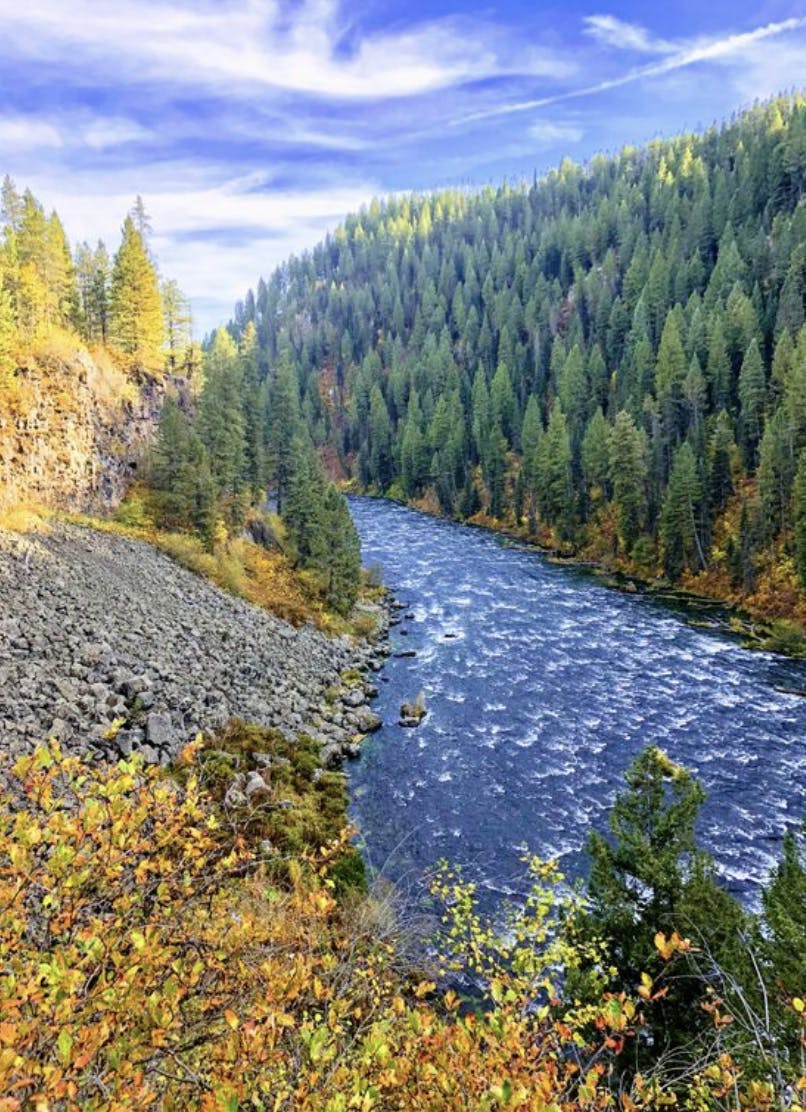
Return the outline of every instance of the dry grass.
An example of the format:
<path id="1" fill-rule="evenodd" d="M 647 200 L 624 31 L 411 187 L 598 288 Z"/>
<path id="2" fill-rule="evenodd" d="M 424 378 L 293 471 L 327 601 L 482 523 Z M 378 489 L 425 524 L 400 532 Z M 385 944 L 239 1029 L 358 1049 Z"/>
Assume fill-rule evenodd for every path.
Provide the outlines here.
<path id="1" fill-rule="evenodd" d="M 314 587 L 305 577 L 294 569 L 286 556 L 279 552 L 272 552 L 241 538 L 230 538 L 209 551 L 197 536 L 185 533 L 161 531 L 155 528 L 147 513 L 147 504 L 141 493 L 136 493 L 123 504 L 115 518 L 96 518 L 83 515 L 63 515 L 63 520 L 102 532 L 147 542 L 187 569 L 227 591 L 273 613 L 294 625 L 312 622 L 323 631 L 335 633 L 354 632 L 349 624 L 325 608 Z"/>
<path id="2" fill-rule="evenodd" d="M 50 530 L 50 511 L 39 505 L 32 503 L 28 504 L 21 504 L 6 508 L 0 507 L 0 530 L 19 534 L 46 533 Z"/>

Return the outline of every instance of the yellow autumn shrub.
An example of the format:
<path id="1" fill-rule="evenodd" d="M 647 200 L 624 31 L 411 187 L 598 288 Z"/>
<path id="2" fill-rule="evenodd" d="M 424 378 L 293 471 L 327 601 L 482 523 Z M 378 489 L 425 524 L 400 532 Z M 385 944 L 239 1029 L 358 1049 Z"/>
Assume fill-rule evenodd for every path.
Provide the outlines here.
<path id="1" fill-rule="evenodd" d="M 533 865 L 534 889 L 508 934 L 492 931 L 475 909 L 472 887 L 450 872 L 441 873 L 435 884 L 445 907 L 451 961 L 473 971 L 485 992 L 472 1008 L 427 980 L 416 983 L 371 904 L 339 903 L 329 873 L 347 845 L 347 836 L 286 861 L 282 879 L 237 830 L 219 822 L 214 802 L 199 785 L 197 746 L 185 750 L 183 776 L 176 778 L 132 760 L 113 765 L 85 763 L 51 743 L 0 776 L 0 1111 L 109 1109 L 288 1110 L 311 1112 L 526 1109 L 540 1112 L 667 1107 L 676 1099 L 655 1082 L 638 1080 L 628 1093 L 612 1083 L 612 1070 L 641 1022 L 640 1000 L 612 994 L 585 1008 L 564 1007 L 554 996 L 557 964 L 574 958 L 559 933 L 557 877 L 551 867 Z M 731 1064 L 726 1060 L 698 1080 L 685 1107 L 702 1110 L 735 1107 L 718 1096 L 737 1087 Z M 670 952 L 683 942 L 661 940 Z"/>

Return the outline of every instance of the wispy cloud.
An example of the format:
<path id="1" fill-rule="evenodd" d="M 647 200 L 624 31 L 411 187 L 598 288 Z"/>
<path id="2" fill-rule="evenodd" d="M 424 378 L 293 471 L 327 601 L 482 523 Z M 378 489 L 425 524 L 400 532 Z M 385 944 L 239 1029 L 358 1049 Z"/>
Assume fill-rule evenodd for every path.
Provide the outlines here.
<path id="1" fill-rule="evenodd" d="M 578 143 L 584 136 L 584 129 L 576 124 L 564 122 L 558 122 L 547 120 L 536 120 L 528 127 L 528 135 L 536 147 L 550 148 L 558 145 Z"/>
<path id="2" fill-rule="evenodd" d="M 652 54 L 663 54 L 675 51 L 675 45 L 667 40 L 655 37 L 645 28 L 639 25 L 624 21 L 612 15 L 594 15 L 583 18 L 585 34 L 606 46 Z"/>
<path id="3" fill-rule="evenodd" d="M 64 144 L 59 129 L 42 120 L 17 116 L 0 118 L 0 147 L 7 153 L 30 150 L 59 148 Z"/>
<path id="4" fill-rule="evenodd" d="M 66 20 L 63 0 L 30 0 L 24 4 L 3 0 L 0 5 L 5 40 L 21 52 L 46 57 L 64 57 L 65 45 L 91 58 L 96 66 L 124 70 L 131 81 L 158 80 L 169 83 L 212 84 L 219 88 L 229 82 L 337 98 L 374 100 L 421 94 L 455 84 L 516 73 L 565 78 L 576 69 L 572 61 L 551 51 L 514 48 L 495 27 L 456 18 L 421 22 L 408 28 L 365 35 L 351 43 L 341 5 L 335 0 L 305 0 L 291 14 L 276 0 L 257 0 L 236 4 L 227 0 L 203 10 L 178 0 L 120 0 L 111 6 L 107 0 L 76 0 Z"/>
<path id="5" fill-rule="evenodd" d="M 699 63 L 738 58 L 761 42 L 806 28 L 806 17 L 794 17 L 786 20 L 770 23 L 749 32 L 733 34 L 717 39 L 701 40 L 689 45 L 680 45 L 662 60 L 631 69 L 619 75 L 596 83 L 533 99 L 498 105 L 480 112 L 469 114 L 455 122 L 465 123 L 542 108 L 555 104 L 608 91 L 645 79 L 667 74 Z"/>
<path id="6" fill-rule="evenodd" d="M 114 251 L 123 218 L 137 192 L 144 196 L 157 230 L 155 245 L 164 274 L 177 278 L 191 297 L 204 330 L 226 318 L 236 297 L 290 254 L 307 248 L 373 194 L 495 182 L 555 165 L 569 150 L 577 157 L 724 115 L 742 102 L 803 82 L 806 21 L 801 0 L 774 0 L 777 21 L 749 31 L 706 37 L 699 32 L 723 11 L 731 27 L 749 27 L 755 0 L 713 0 L 701 21 L 667 6 L 661 35 L 650 14 L 623 19 L 594 0 L 569 0 L 559 18 L 548 22 L 526 5 L 470 0 L 241 0 L 0 0 L 4 78 L 0 92 L 0 166 L 60 213 L 72 242 L 103 237 Z M 654 79 L 653 96 L 623 97 L 611 90 Z M 587 96 L 584 115 L 569 102 Z M 695 83 L 685 71 L 699 63 Z"/>

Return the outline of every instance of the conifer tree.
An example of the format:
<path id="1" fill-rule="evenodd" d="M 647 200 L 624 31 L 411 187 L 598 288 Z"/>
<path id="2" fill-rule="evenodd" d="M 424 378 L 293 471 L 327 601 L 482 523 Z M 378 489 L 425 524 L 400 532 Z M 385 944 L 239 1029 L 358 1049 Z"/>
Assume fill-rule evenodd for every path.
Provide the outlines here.
<path id="1" fill-rule="evenodd" d="M 754 470 L 758 460 L 758 446 L 762 436 L 766 389 L 763 364 L 757 340 L 754 336 L 747 350 L 743 361 L 739 378 L 739 399 L 741 410 L 742 443 L 746 466 L 749 471 Z"/>
<path id="2" fill-rule="evenodd" d="M 794 503 L 795 545 L 798 575 L 801 587 L 806 592 L 806 449 L 800 455 L 794 486 Z"/>
<path id="3" fill-rule="evenodd" d="M 715 961 L 734 972 L 743 966 L 744 953 L 739 939 L 747 924 L 737 902 L 717 884 L 712 860 L 696 846 L 695 823 L 706 794 L 698 782 L 657 747 L 648 747 L 633 762 L 626 774 L 627 789 L 617 796 L 609 818 L 609 839 L 596 831 L 589 836 L 587 846 L 591 861 L 589 888 L 593 929 L 611 943 L 611 955 L 622 985 L 634 984 L 654 965 L 656 952 L 654 940 L 657 932 L 689 938 L 698 949 L 688 960 L 687 975 L 679 975 L 650 1009 L 647 1019 L 655 1045 L 650 1058 L 690 1043 L 697 1030 L 707 1031 L 712 1022 L 699 1006 Z M 700 953 L 706 956 L 698 965 Z"/>
<path id="4" fill-rule="evenodd" d="M 566 419 L 558 399 L 552 409 L 545 435 L 541 439 L 538 452 L 537 471 L 538 501 L 541 515 L 548 524 L 558 526 L 563 538 L 569 535 L 573 511 L 572 458 L 570 437 Z"/>
<path id="5" fill-rule="evenodd" d="M 166 350 L 166 369 L 172 374 L 177 374 L 186 359 L 186 353 L 192 342 L 192 316 L 189 303 L 175 280 L 164 280 L 160 286 L 160 294 L 164 319 L 164 330 Z"/>
<path id="6" fill-rule="evenodd" d="M 637 428 L 631 415 L 622 410 L 617 416 L 611 432 L 609 447 L 610 481 L 613 489 L 613 497 L 618 513 L 620 541 L 629 552 L 645 526 L 647 507 L 647 447 L 645 434 Z"/>
<path id="7" fill-rule="evenodd" d="M 147 367 L 154 368 L 162 364 L 161 350 L 164 334 L 163 314 L 156 271 L 150 259 L 141 235 L 129 215 L 123 225 L 122 241 L 113 261 L 109 299 L 110 339 L 114 345 L 137 362 Z"/>
<path id="8" fill-rule="evenodd" d="M 326 600 L 339 614 L 348 614 L 356 601 L 360 579 L 361 558 L 359 537 L 349 511 L 346 501 L 333 484 L 329 484 L 325 492 L 323 512 L 325 533 L 330 542 L 325 561 L 326 587 Z"/>
<path id="9" fill-rule="evenodd" d="M 270 378 L 267 399 L 266 423 L 267 465 L 268 477 L 276 498 L 278 512 L 282 517 L 295 460 L 295 443 L 301 431 L 301 422 L 298 386 L 294 373 L 287 359 L 282 357 Z"/>
<path id="10" fill-rule="evenodd" d="M 205 380 L 199 404 L 198 431 L 207 451 L 218 498 L 229 498 L 234 521 L 241 511 L 239 498 L 246 490 L 246 459 L 245 422 L 242 400 L 242 375 L 235 344 L 227 330 L 220 327 L 216 332 L 204 361 Z"/>
<path id="11" fill-rule="evenodd" d="M 581 447 L 581 456 L 585 482 L 589 493 L 592 488 L 598 488 L 600 499 L 609 495 L 610 462 L 610 430 L 601 408 L 598 407 L 587 425 Z"/>
<path id="12" fill-rule="evenodd" d="M 695 457 L 690 444 L 686 440 L 675 454 L 663 507 L 661 522 L 661 538 L 663 553 L 664 571 L 675 582 L 686 568 L 701 568 L 705 563 L 699 524 L 700 505 L 702 495 Z"/>

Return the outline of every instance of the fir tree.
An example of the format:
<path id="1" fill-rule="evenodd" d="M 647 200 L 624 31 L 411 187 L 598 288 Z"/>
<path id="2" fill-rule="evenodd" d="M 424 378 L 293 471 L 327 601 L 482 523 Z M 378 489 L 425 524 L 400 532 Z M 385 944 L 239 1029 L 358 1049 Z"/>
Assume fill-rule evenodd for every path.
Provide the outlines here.
<path id="1" fill-rule="evenodd" d="M 798 576 L 802 590 L 806 592 L 806 449 L 800 455 L 794 486 L 794 504 L 795 544 Z"/>
<path id="2" fill-rule="evenodd" d="M 664 570 L 672 581 L 676 581 L 686 568 L 702 568 L 705 563 L 700 527 L 698 522 L 702 493 L 694 454 L 689 443 L 685 442 L 675 454 L 662 511 L 661 530 Z"/>
<path id="3" fill-rule="evenodd" d="M 113 261 L 109 300 L 110 338 L 113 344 L 136 361 L 148 367 L 162 366 L 161 350 L 164 334 L 163 314 L 156 271 L 148 255 L 142 236 L 129 215 L 124 222 L 121 245 Z"/>

